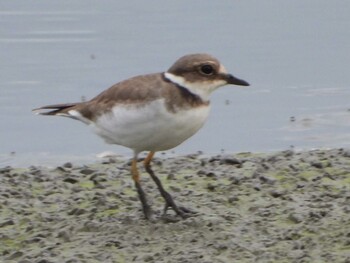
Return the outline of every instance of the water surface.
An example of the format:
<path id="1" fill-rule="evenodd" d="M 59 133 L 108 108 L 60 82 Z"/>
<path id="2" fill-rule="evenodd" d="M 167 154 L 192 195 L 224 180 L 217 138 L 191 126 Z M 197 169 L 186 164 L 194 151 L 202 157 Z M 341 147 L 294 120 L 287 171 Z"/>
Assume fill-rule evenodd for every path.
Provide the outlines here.
<path id="1" fill-rule="evenodd" d="M 140 74 L 164 71 L 181 55 L 196 52 L 208 52 L 219 58 L 231 73 L 252 83 L 249 88 L 228 86 L 220 89 L 212 97 L 212 111 L 206 126 L 190 140 L 173 150 L 175 154 L 193 153 L 199 150 L 209 153 L 249 151 L 266 151 L 283 150 L 289 148 L 312 148 L 349 147 L 350 137 L 349 128 L 350 124 L 349 97 L 350 75 L 348 71 L 350 58 L 350 2 L 346 1 L 257 1 L 175 1 L 171 2 L 153 1 L 151 6 L 148 2 L 96 1 L 14 1 L 0 2 L 0 120 L 0 166 L 11 164 L 20 165 L 53 163 L 81 159 L 94 159 L 96 154 L 107 150 L 127 156 L 131 152 L 123 147 L 107 145 L 81 123 L 63 118 L 52 118 L 32 115 L 31 109 L 48 104 L 79 101 L 83 98 L 91 98 L 118 81 Z"/>

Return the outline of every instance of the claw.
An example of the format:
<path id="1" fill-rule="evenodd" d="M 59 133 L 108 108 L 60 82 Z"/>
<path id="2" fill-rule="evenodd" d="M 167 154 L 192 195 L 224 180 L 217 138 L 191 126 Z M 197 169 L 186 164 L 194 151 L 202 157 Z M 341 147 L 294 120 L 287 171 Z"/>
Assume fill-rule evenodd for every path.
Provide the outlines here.
<path id="1" fill-rule="evenodd" d="M 146 158 L 144 162 L 144 165 L 147 172 L 151 177 L 156 184 L 161 194 L 165 201 L 165 205 L 163 211 L 163 216 L 165 216 L 168 209 L 170 207 L 174 210 L 177 215 L 184 219 L 189 217 L 191 215 L 189 214 L 194 214 L 194 212 L 186 208 L 180 207 L 177 206 L 172 197 L 163 187 L 160 180 L 159 179 L 154 173 L 151 167 L 150 163 L 154 154 L 154 152 L 150 152 Z"/>
<path id="2" fill-rule="evenodd" d="M 175 207 L 172 206 L 170 202 L 166 202 L 163 211 L 163 215 L 164 217 L 167 213 L 168 208 L 170 207 L 174 210 L 177 215 L 184 219 L 192 216 L 196 214 L 196 212 L 187 208 L 180 206 L 182 207 L 177 207 L 175 204 Z"/>

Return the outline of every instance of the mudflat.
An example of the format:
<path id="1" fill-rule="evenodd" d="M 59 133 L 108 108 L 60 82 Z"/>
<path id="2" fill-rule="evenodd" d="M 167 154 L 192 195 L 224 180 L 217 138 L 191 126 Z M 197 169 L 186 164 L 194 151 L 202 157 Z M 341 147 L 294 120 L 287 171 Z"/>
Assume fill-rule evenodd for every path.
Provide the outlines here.
<path id="1" fill-rule="evenodd" d="M 125 159 L 111 158 L 101 162 L 81 166 L 70 162 L 54 168 L 32 166 L 27 168 L 4 167 L 0 169 L 0 262 L 38 263 L 61 262 L 69 263 L 82 262 L 201 262 L 350 262 L 350 151 L 343 149 L 296 151 L 290 150 L 272 153 L 243 153 L 212 156 L 201 154 L 167 158 L 155 158 L 153 168 L 177 203 L 195 212 L 191 217 L 182 220 L 169 210 L 166 216 L 161 215 L 164 203 L 153 182 L 141 167 L 143 185 L 154 211 L 153 221 L 144 220 L 140 204 L 130 176 L 130 162 Z"/>

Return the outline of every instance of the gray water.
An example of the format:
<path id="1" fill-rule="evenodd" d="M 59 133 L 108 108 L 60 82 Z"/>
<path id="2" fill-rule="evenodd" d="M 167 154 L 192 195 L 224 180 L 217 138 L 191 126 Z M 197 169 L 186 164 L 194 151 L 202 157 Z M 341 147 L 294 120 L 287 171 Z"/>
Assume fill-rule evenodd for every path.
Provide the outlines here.
<path id="1" fill-rule="evenodd" d="M 164 71 L 179 57 L 187 53 L 207 52 L 219 58 L 229 72 L 252 83 L 249 88 L 226 86 L 214 93 L 212 97 L 212 112 L 205 127 L 192 138 L 171 152 L 177 154 L 193 153 L 200 150 L 210 154 L 225 152 L 286 150 L 291 147 L 298 149 L 342 147 L 349 147 L 350 107 L 349 103 L 350 83 L 349 65 L 350 57 L 350 1 L 303 0 L 289 1 L 268 0 L 226 1 L 89 1 L 85 0 L 75 1 L 25 1 L 0 1 L 0 166 L 57 163 L 68 161 L 95 159 L 96 154 L 106 151 L 112 151 L 118 154 L 130 155 L 130 150 L 117 146 L 107 145 L 81 123 L 64 118 L 32 115 L 31 109 L 49 104 L 79 101 L 83 98 L 91 98 L 118 81 L 140 74 Z"/>

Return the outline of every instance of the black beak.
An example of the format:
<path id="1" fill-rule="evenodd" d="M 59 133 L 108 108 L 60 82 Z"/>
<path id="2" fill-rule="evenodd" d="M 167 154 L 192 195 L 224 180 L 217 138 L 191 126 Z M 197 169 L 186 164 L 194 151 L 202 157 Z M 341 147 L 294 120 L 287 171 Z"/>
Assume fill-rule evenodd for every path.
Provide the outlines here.
<path id="1" fill-rule="evenodd" d="M 230 74 L 227 74 L 226 77 L 227 83 L 230 84 L 242 86 L 248 86 L 251 85 L 247 82 L 243 80 L 237 78 Z"/>

